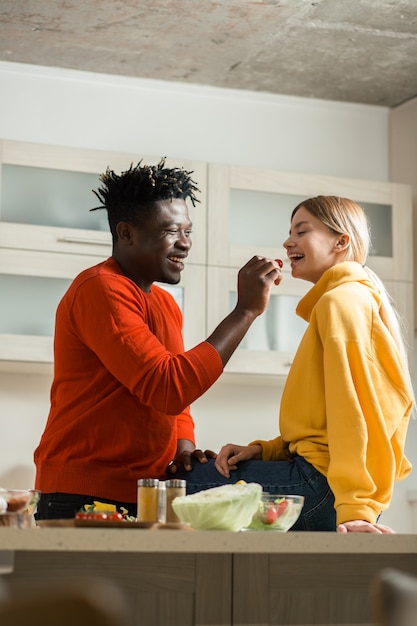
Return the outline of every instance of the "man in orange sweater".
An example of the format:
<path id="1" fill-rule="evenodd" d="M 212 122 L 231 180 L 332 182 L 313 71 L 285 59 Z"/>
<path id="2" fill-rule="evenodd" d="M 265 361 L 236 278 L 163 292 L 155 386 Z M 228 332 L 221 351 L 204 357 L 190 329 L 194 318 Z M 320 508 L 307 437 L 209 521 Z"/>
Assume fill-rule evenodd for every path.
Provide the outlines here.
<path id="1" fill-rule="evenodd" d="M 112 257 L 84 271 L 76 277 L 59 304 L 56 315 L 54 350 L 54 378 L 51 390 L 51 405 L 46 427 L 35 453 L 36 475 L 35 487 L 42 492 L 37 515 L 38 519 L 71 518 L 84 506 L 97 500 L 126 508 L 131 516 L 136 514 L 137 478 L 165 478 L 168 463 L 191 470 L 191 457 L 204 462 L 215 453 L 195 449 L 194 425 L 189 406 L 215 382 L 252 323 L 266 309 L 272 284 L 281 280 L 278 262 L 255 256 L 238 272 L 238 304 L 206 340 L 184 352 L 181 311 L 172 296 L 153 282 L 178 284 L 190 248 L 192 227 L 186 203 L 187 197 L 195 205 L 197 188 L 189 173 L 180 168 L 167 168 L 163 158 L 157 166 L 139 164 L 118 175 L 108 169 L 100 178 L 102 185 L 96 194 L 107 213 L 113 241 Z"/>

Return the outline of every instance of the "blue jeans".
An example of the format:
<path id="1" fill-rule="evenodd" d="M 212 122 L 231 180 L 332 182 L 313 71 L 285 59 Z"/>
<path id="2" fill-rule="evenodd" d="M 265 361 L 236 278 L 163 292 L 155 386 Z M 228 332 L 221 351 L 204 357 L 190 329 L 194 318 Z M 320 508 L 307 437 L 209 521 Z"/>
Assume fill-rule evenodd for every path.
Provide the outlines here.
<path id="1" fill-rule="evenodd" d="M 175 478 L 184 478 L 187 482 L 187 495 L 195 492 L 225 484 L 232 484 L 240 480 L 248 482 L 256 482 L 262 485 L 264 491 L 276 494 L 301 495 L 305 498 L 303 510 L 298 520 L 290 530 L 295 531 L 336 531 L 336 516 L 334 506 L 334 497 L 328 485 L 326 477 L 319 472 L 301 456 L 296 456 L 292 461 L 272 461 L 250 460 L 239 463 L 237 469 L 232 471 L 230 479 L 224 477 L 216 470 L 213 459 L 206 464 L 194 463 L 192 471 L 187 471 L 182 468 L 177 471 Z"/>

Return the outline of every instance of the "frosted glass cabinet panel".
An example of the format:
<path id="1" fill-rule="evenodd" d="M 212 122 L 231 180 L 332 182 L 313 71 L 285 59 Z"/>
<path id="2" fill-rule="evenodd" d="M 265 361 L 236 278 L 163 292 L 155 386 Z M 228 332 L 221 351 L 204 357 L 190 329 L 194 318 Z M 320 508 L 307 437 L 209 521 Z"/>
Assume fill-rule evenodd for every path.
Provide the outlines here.
<path id="1" fill-rule="evenodd" d="M 328 177 L 287 172 L 212 164 L 209 168 L 208 224 L 210 245 L 208 252 L 209 264 L 240 267 L 256 253 L 272 258 L 281 257 L 284 261 L 284 272 L 290 271 L 283 244 L 288 235 L 292 210 L 304 199 L 318 195 L 338 195 L 353 199 L 363 207 L 367 215 L 373 242 L 368 263 L 385 281 L 398 279 L 411 281 L 413 275 L 410 232 L 412 221 L 411 192 L 408 186 L 373 181 Z"/>
<path id="2" fill-rule="evenodd" d="M 14 334 L 52 336 L 54 331 L 55 311 L 59 301 L 67 289 L 71 281 L 62 279 L 28 276 L 0 274 L 0 294 L 6 294 L 2 299 L 2 305 L 0 309 L 0 334 Z"/>
<path id="3" fill-rule="evenodd" d="M 393 231 L 392 206 L 388 205 L 365 202 L 358 201 L 364 210 L 367 216 L 371 238 L 370 257 L 383 257 L 392 258 L 394 253 L 393 242 Z M 375 260 L 371 259 L 370 264 Z"/>
<path id="4" fill-rule="evenodd" d="M 0 371 L 27 373 L 42 373 L 52 375 L 53 351 L 53 337 L 56 308 L 62 296 L 70 284 L 70 280 L 64 279 L 18 275 L 0 274 L 0 290 L 2 306 L 0 308 Z"/>
<path id="5" fill-rule="evenodd" d="M 230 246 L 254 246 L 258 248 L 264 248 L 279 249 L 288 235 L 292 210 L 304 198 L 288 194 L 281 194 L 270 192 L 250 190 L 230 189 Z"/>
<path id="6" fill-rule="evenodd" d="M 300 297 L 294 295 L 276 294 L 272 294 L 266 311 L 254 321 L 239 347 L 246 350 L 273 350 L 283 352 L 295 353 L 295 352 L 307 326 L 306 322 L 295 314 L 295 310 Z M 230 310 L 234 309 L 237 299 L 237 295 L 235 291 L 229 291 Z"/>
<path id="7" fill-rule="evenodd" d="M 294 195 L 250 190 L 230 189 L 230 206 L 229 219 L 230 245 L 238 247 L 246 246 L 261 249 L 268 248 L 282 252 L 282 242 L 287 238 L 289 231 L 292 211 L 306 197 Z M 393 231 L 392 222 L 392 209 L 391 205 L 385 205 L 358 201 L 366 213 L 371 233 L 372 245 L 369 256 L 393 257 L 392 235 Z"/>
<path id="8" fill-rule="evenodd" d="M 1 201 L 1 221 L 10 222 L 98 230 L 109 230 L 106 210 L 89 211 L 100 204 L 91 190 L 99 187 L 99 178 L 97 174 L 57 170 L 46 168 L 3 164 L 2 170 Z"/>

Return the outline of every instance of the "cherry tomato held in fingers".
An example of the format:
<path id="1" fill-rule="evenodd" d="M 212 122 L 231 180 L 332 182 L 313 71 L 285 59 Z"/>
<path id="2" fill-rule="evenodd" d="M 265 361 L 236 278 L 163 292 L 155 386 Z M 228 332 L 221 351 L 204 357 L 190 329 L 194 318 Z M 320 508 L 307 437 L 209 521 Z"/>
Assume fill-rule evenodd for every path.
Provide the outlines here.
<path id="1" fill-rule="evenodd" d="M 275 260 L 278 264 L 279 268 L 282 269 L 283 265 L 283 261 L 280 259 L 275 259 Z M 281 281 L 282 277 L 281 275 L 274 281 L 275 285 L 279 285 Z"/>

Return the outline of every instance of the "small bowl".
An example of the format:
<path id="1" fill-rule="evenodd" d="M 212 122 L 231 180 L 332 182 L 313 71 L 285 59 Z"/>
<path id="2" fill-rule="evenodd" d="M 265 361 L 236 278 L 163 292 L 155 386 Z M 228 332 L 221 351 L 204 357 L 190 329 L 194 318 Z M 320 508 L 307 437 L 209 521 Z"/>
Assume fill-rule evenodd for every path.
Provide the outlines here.
<path id="1" fill-rule="evenodd" d="M 297 495 L 282 495 L 263 493 L 256 512 L 254 514 L 251 523 L 245 530 L 264 530 L 271 531 L 286 532 L 295 524 L 301 513 L 304 502 L 304 497 Z"/>
<path id="2" fill-rule="evenodd" d="M 35 490 L 11 489 L 6 489 L 0 488 L 0 513 L 20 513 L 26 510 L 31 504 L 36 497 L 36 503 L 39 496 Z"/>

